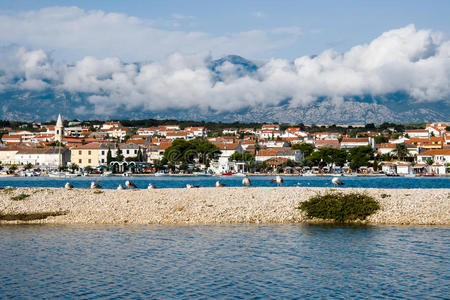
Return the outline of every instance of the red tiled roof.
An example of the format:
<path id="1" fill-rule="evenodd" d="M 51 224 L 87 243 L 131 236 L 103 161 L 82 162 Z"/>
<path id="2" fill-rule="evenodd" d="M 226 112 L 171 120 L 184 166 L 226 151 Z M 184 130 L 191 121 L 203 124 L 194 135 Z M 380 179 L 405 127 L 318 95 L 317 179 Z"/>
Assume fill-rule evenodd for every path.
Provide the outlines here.
<path id="1" fill-rule="evenodd" d="M 341 143 L 368 143 L 369 141 L 369 139 L 367 138 L 343 138 Z"/>
<path id="2" fill-rule="evenodd" d="M 450 149 L 431 149 L 417 155 L 420 156 L 426 156 L 443 155 L 450 155 Z"/>
<path id="3" fill-rule="evenodd" d="M 377 149 L 386 148 L 394 149 L 396 148 L 396 144 L 386 143 L 382 143 L 378 145 L 377 144 Z"/>

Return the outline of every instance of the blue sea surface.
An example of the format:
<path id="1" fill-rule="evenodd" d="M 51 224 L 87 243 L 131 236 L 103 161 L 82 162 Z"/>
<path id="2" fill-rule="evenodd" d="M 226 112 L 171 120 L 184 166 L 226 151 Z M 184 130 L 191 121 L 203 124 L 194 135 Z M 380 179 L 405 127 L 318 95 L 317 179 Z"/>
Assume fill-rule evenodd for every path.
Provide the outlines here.
<path id="1" fill-rule="evenodd" d="M 0 227 L 0 298 L 39 299 L 155 298 L 160 299 L 199 298 L 298 298 L 358 299 L 362 298 L 419 299 L 448 299 L 450 294 L 450 229 L 446 227 L 424 226 L 322 226 L 286 225 L 160 226 L 156 225 L 98 226 L 31 226 L 9 225 Z"/>
<path id="2" fill-rule="evenodd" d="M 44 177 L 4 177 L 0 178 L 0 187 L 10 186 L 17 187 L 52 187 L 63 188 L 66 182 L 72 183 L 75 188 L 89 188 L 92 181 L 98 181 L 103 188 L 110 189 L 115 189 L 119 184 L 123 185 L 126 180 L 131 180 L 136 184 L 138 188 L 145 189 L 151 183 L 159 188 L 185 188 L 187 183 L 205 187 L 214 187 L 217 180 L 219 180 L 228 186 L 233 187 L 242 186 L 242 177 L 227 176 L 219 177 L 212 176 L 208 177 L 196 176 L 172 176 L 162 177 L 146 176 L 128 177 L 115 176 L 111 177 L 80 177 L 63 179 Z M 421 188 L 450 188 L 450 177 L 380 177 L 339 177 L 344 184 L 344 188 Z M 283 176 L 284 181 L 283 186 L 314 187 L 332 187 L 331 177 L 315 177 Z M 252 182 L 252 186 L 259 187 L 277 186 L 269 181 L 275 177 L 271 176 L 250 176 Z"/>

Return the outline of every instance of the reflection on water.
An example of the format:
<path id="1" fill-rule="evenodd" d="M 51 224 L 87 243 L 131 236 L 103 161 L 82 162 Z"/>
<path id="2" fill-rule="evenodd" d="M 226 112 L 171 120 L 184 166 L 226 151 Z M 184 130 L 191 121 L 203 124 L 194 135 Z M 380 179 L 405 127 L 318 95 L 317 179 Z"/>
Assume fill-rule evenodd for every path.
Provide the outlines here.
<path id="1" fill-rule="evenodd" d="M 0 226 L 0 298 L 75 298 L 125 297 L 142 298 L 267 297 L 271 295 L 278 298 L 303 298 L 307 297 L 352 298 L 396 297 L 403 298 L 446 298 L 450 293 L 449 285 L 450 271 L 448 263 L 450 230 L 446 227 L 407 227 L 266 225 L 186 226 Z"/>

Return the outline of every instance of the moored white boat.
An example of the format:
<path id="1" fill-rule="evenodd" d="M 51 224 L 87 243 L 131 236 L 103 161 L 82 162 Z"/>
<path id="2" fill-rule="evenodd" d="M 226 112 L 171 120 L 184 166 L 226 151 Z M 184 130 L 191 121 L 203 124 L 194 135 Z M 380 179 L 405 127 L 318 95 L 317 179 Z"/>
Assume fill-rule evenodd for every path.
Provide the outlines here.
<path id="1" fill-rule="evenodd" d="M 155 173 L 154 177 L 155 176 L 170 176 L 170 174 L 169 173 L 161 172 L 162 171 Z"/>

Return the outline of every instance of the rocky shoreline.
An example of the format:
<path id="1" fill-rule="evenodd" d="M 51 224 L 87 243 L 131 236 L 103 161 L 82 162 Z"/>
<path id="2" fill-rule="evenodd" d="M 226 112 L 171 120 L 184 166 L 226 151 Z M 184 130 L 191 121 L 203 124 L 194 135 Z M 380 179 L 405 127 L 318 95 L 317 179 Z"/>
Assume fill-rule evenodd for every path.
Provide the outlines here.
<path id="1" fill-rule="evenodd" d="M 270 224 L 322 222 L 319 220 L 312 220 L 307 218 L 304 213 L 297 209 L 299 203 L 318 193 L 333 190 L 339 190 L 345 193 L 352 192 L 364 192 L 376 198 L 380 203 L 381 209 L 366 219 L 365 224 L 428 225 L 450 225 L 450 189 L 372 189 L 350 188 L 341 189 L 290 187 L 271 187 L 257 188 L 236 187 L 230 188 L 168 189 L 144 190 L 108 190 L 37 188 L 7 188 L 0 190 L 0 224 L 172 224 L 236 224 L 245 223 Z"/>

